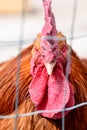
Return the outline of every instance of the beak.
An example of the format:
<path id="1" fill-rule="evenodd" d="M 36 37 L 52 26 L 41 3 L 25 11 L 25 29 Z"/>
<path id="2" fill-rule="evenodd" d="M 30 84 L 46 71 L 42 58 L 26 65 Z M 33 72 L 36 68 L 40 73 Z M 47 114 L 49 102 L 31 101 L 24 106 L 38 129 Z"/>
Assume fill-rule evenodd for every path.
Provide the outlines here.
<path id="1" fill-rule="evenodd" d="M 45 62 L 44 64 L 47 70 L 48 75 L 51 75 L 53 71 L 54 65 L 55 67 L 56 62 L 52 62 L 52 63 Z"/>

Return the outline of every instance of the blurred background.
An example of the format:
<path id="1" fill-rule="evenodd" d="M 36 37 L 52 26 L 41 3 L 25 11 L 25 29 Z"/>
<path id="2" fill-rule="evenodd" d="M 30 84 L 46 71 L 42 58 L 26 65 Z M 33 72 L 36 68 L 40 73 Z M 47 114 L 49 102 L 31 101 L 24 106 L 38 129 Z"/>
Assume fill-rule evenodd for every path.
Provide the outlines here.
<path id="1" fill-rule="evenodd" d="M 0 0 L 0 62 L 1 62 L 8 59 L 13 57 L 19 53 L 19 45 L 21 42 L 22 39 L 22 42 L 23 40 L 21 49 L 25 48 L 26 47 L 33 42 L 33 41 L 36 37 L 36 36 L 41 30 L 44 24 L 44 13 L 43 9 L 42 0 Z M 73 48 L 81 58 L 87 58 L 87 14 L 87 0 L 77 0 L 77 4 L 75 21 L 74 34 L 75 40 L 74 38 L 72 46 Z M 58 31 L 60 31 L 67 37 L 65 38 L 70 38 L 71 34 L 71 30 L 73 13 L 74 1 L 76 0 L 53 0 L 52 6 L 52 10 L 53 10 L 55 16 L 56 24 Z M 70 40 L 68 39 L 67 41 L 69 45 L 70 44 Z M 23 10 L 24 8 L 24 12 Z"/>

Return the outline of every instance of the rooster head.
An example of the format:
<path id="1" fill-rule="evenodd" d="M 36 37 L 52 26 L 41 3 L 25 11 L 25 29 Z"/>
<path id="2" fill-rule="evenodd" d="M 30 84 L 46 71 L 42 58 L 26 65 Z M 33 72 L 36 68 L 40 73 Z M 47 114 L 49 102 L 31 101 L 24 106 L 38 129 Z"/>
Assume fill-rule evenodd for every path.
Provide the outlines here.
<path id="1" fill-rule="evenodd" d="M 32 81 L 29 87 L 29 90 L 31 99 L 35 105 L 36 109 L 39 110 L 55 110 L 52 112 L 42 112 L 41 114 L 42 116 L 54 119 L 62 118 L 62 112 L 61 112 L 64 108 L 73 106 L 74 104 L 74 94 L 72 86 L 70 82 L 68 81 L 67 80 L 65 76 L 65 70 L 67 58 L 68 47 L 66 43 L 65 37 L 60 33 L 59 34 L 56 28 L 54 16 L 51 10 L 51 0 L 44 0 L 43 2 L 45 14 L 45 24 L 41 32 L 38 36 L 34 42 L 33 51 L 32 49 L 31 68 L 31 73 L 33 77 Z M 68 111 L 64 113 L 66 114 L 65 115 L 70 112 Z"/>

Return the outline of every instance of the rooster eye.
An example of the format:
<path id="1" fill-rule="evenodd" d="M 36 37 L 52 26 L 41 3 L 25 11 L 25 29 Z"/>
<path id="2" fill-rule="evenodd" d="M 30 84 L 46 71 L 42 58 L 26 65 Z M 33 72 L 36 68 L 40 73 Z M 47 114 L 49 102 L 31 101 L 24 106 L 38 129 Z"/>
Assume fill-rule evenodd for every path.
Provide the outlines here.
<path id="1" fill-rule="evenodd" d="M 42 49 L 45 51 L 46 50 L 45 47 L 42 46 Z"/>
<path id="2" fill-rule="evenodd" d="M 42 55 L 42 59 L 43 58 L 46 56 Z"/>
<path id="3" fill-rule="evenodd" d="M 51 49 L 54 51 L 57 49 L 55 48 Z"/>

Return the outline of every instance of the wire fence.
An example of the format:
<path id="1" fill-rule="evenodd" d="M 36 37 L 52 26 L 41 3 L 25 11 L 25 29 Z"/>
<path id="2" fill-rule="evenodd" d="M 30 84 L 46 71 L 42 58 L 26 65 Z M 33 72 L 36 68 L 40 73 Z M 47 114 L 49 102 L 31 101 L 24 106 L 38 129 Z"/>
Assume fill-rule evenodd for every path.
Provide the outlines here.
<path id="1" fill-rule="evenodd" d="M 33 43 L 34 39 L 34 38 L 30 39 L 24 40 L 17 41 L 19 40 L 14 41 L 16 40 L 10 41 L 3 41 L 5 40 L 1 41 L 0 42 L 0 46 L 16 46 L 20 44 L 18 43 L 22 43 L 22 45 L 29 45 L 30 42 L 30 44 Z M 70 40 L 74 41 L 74 40 L 87 38 L 87 34 L 83 34 L 85 35 L 81 35 L 73 36 L 74 37 L 70 36 L 72 37 L 66 36 L 66 38 L 63 37 L 63 39 L 58 39 L 63 41 L 64 39 L 65 41 L 65 39 L 70 41 Z"/>
<path id="2" fill-rule="evenodd" d="M 28 113 L 20 114 L 18 112 L 18 108 L 19 92 L 19 86 L 20 70 L 20 65 L 21 53 L 18 57 L 18 61 L 17 59 L 18 64 L 17 68 L 16 81 L 16 94 L 15 109 L 15 114 L 13 115 L 0 115 L 0 119 L 4 119 L 4 118 L 8 119 L 12 118 L 16 119 L 14 121 L 14 130 L 17 130 L 17 121 L 18 117 L 24 117 L 31 116 L 36 114 L 45 113 L 43 112 L 47 113 L 50 112 L 48 113 L 57 112 L 62 112 L 62 130 L 65 130 L 65 120 L 64 115 L 65 111 L 68 111 L 76 109 L 83 106 L 87 105 L 87 102 L 84 102 L 69 108 L 65 108 L 62 110 L 41 110 Z M 5 45 L 9 46 L 11 45 L 13 46 L 18 45 L 18 47 L 19 53 L 22 49 L 22 45 L 24 44 L 28 44 L 32 42 L 31 41 L 33 42 L 33 39 L 25 40 L 23 40 L 24 25 L 25 15 L 25 0 L 22 0 L 22 6 L 23 4 L 21 19 L 20 35 L 20 40 L 18 41 L 0 41 L 0 46 L 4 45 L 7 46 Z M 68 37 L 67 35 L 66 40 L 70 40 L 71 45 L 70 43 L 71 47 L 73 43 L 73 40 L 82 38 L 86 38 L 87 36 L 87 34 L 84 35 L 74 36 L 74 32 L 75 24 L 76 14 L 77 10 L 78 0 L 73 0 L 73 12 L 72 12 L 73 14 L 71 26 L 70 37 Z M 71 57 L 71 49 L 70 47 L 67 60 L 66 73 L 66 79 L 68 80 L 69 73 L 68 72 L 70 67 Z M 64 101 L 65 103 L 66 95 L 66 89 L 64 89 Z M 62 39 L 60 40 L 64 40 L 66 39 Z M 14 44 L 11 44 L 12 43 Z"/>

